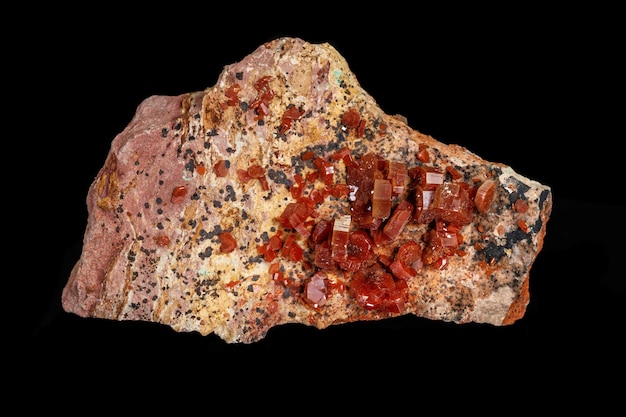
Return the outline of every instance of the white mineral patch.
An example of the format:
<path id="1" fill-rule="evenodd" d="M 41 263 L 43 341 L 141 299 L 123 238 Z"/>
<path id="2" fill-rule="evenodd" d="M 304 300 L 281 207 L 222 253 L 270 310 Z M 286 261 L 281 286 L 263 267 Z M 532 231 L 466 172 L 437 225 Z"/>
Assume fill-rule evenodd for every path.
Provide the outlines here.
<path id="1" fill-rule="evenodd" d="M 498 290 L 493 292 L 488 298 L 477 300 L 473 313 L 471 315 L 471 320 L 475 322 L 488 323 L 495 325 L 500 325 L 504 319 L 513 300 L 515 295 L 510 287 L 503 287 Z"/>

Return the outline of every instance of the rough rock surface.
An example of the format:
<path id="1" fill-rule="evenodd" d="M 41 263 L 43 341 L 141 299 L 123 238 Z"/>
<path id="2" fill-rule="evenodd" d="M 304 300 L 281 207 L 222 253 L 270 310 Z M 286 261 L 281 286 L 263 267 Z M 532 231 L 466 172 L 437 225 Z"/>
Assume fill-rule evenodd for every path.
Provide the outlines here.
<path id="1" fill-rule="evenodd" d="M 64 310 L 84 317 L 157 322 L 182 332 L 214 333 L 229 343 L 253 343 L 263 338 L 273 326 L 294 322 L 322 328 L 335 324 L 386 318 L 407 314 L 462 324 L 472 322 L 506 326 L 524 316 L 529 299 L 529 272 L 542 246 L 552 206 L 551 188 L 517 174 L 511 167 L 484 160 L 462 146 L 444 144 L 409 127 L 402 117 L 385 114 L 360 86 L 344 58 L 329 44 L 311 44 L 297 38 L 279 38 L 262 45 L 238 63 L 225 66 L 215 86 L 202 91 L 174 96 L 151 96 L 141 103 L 127 127 L 113 139 L 106 161 L 94 180 L 87 195 L 88 219 L 81 256 L 73 269 L 61 297 Z M 382 202 L 375 210 L 391 209 L 376 222 L 353 207 L 361 197 L 347 171 L 367 155 L 378 155 L 377 176 L 385 180 L 391 162 L 400 162 L 401 175 L 388 179 L 394 190 L 386 206 Z M 454 190 L 470 195 L 462 209 L 451 207 L 418 221 L 418 207 L 429 208 L 423 192 L 434 185 L 420 183 L 419 167 L 434 168 L 446 184 L 463 184 Z M 381 232 L 403 200 L 410 202 L 411 217 L 388 233 Z M 418 243 L 420 258 L 391 266 L 401 243 Z M 447 239 L 452 252 L 428 251 L 434 241 L 425 238 L 438 226 L 440 246 Z M 314 241 L 316 223 L 335 219 L 328 238 Z M 493 197 L 477 202 L 473 196 L 484 182 L 492 183 Z M 358 244 L 345 237 L 358 229 L 366 232 Z M 370 246 L 366 261 L 353 253 L 363 249 L 364 240 Z M 371 272 L 360 275 L 359 293 L 355 276 L 364 268 Z M 463 217 L 459 225 L 444 215 Z M 326 246 L 328 258 L 323 258 L 323 241 L 332 243 Z"/>

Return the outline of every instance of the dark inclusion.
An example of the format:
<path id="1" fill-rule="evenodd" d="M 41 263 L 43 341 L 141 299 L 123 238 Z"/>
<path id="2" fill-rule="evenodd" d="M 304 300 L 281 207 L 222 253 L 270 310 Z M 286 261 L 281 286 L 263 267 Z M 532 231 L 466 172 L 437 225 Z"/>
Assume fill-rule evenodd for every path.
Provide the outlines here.
<path id="1" fill-rule="evenodd" d="M 227 194 L 227 198 L 226 196 L 225 201 L 231 201 L 235 202 L 236 200 L 236 193 L 234 189 L 231 185 L 227 185 L 226 188 Z"/>
<path id="2" fill-rule="evenodd" d="M 212 251 L 213 249 L 209 246 L 208 245 L 204 252 L 202 252 L 198 253 L 198 255 L 202 260 L 207 259 L 212 255 Z"/>
<path id="3" fill-rule="evenodd" d="M 209 232 L 208 232 L 204 229 L 200 230 L 199 235 L 200 233 L 199 241 L 202 241 L 207 239 L 211 239 L 217 236 L 222 233 L 222 229 L 221 225 L 215 225 L 213 230 Z"/>
<path id="4" fill-rule="evenodd" d="M 291 187 L 292 183 L 287 177 L 286 173 L 284 171 L 280 171 L 272 169 L 268 169 L 268 176 L 272 181 L 276 183 L 285 185 L 287 188 Z"/>
<path id="5" fill-rule="evenodd" d="M 531 241 L 531 233 L 526 233 L 519 229 L 515 229 L 506 234 L 506 243 L 503 245 L 498 245 L 493 241 L 486 243 L 485 247 L 479 251 L 477 251 L 474 257 L 475 260 L 484 260 L 488 262 L 494 259 L 499 262 L 502 258 L 507 256 L 506 249 L 510 249 L 521 241 L 524 240 Z"/>

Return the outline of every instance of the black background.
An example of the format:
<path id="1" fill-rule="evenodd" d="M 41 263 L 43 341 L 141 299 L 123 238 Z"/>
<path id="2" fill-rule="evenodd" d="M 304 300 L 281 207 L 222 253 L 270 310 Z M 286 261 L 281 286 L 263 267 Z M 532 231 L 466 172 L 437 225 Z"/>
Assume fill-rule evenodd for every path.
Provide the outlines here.
<path id="1" fill-rule="evenodd" d="M 73 17 L 57 9 L 39 16 L 37 36 L 21 49 L 18 71 L 28 71 L 28 87 L 21 89 L 19 111 L 29 119 L 20 124 L 21 151 L 17 154 L 10 197 L 30 200 L 27 241 L 20 252 L 28 257 L 17 275 L 16 306 L 18 346 L 36 380 L 47 386 L 63 375 L 91 384 L 105 374 L 130 387 L 152 383 L 154 377 L 177 385 L 193 375 L 206 374 L 207 384 L 235 384 L 244 373 L 256 385 L 270 375 L 287 377 L 275 387 L 277 396 L 292 389 L 293 380 L 335 385 L 356 384 L 398 386 L 407 379 L 454 392 L 466 390 L 479 375 L 489 380 L 484 392 L 496 392 L 511 384 L 530 385 L 566 381 L 583 388 L 624 376 L 623 318 L 625 287 L 621 253 L 625 207 L 622 163 L 617 144 L 623 140 L 623 131 L 614 129 L 623 118 L 623 97 L 619 91 L 619 51 L 615 39 L 620 29 L 610 11 L 566 10 L 481 10 L 471 7 L 434 12 L 416 9 L 319 4 L 299 12 L 291 6 L 257 4 L 249 14 L 233 2 L 225 12 L 173 7 L 152 8 L 139 13 L 75 10 Z M 228 345 L 216 336 L 177 333 L 162 325 L 79 318 L 62 310 L 59 296 L 74 263 L 78 260 L 87 217 L 85 200 L 89 186 L 105 160 L 112 139 L 127 125 L 141 101 L 152 95 L 176 95 L 213 86 L 224 66 L 239 61 L 263 43 L 281 36 L 296 36 L 313 43 L 330 42 L 344 57 L 360 83 L 386 113 L 405 115 L 411 127 L 446 143 L 457 143 L 488 160 L 508 164 L 521 174 L 552 187 L 554 205 L 543 249 L 530 272 L 530 303 L 525 317 L 511 326 L 459 325 L 405 317 L 380 322 L 339 325 L 321 331 L 298 324 L 273 328 L 264 340 L 250 345 Z M 35 137 L 38 148 L 35 157 L 27 148 Z M 22 179 L 26 171 L 37 177 L 36 184 Z"/>

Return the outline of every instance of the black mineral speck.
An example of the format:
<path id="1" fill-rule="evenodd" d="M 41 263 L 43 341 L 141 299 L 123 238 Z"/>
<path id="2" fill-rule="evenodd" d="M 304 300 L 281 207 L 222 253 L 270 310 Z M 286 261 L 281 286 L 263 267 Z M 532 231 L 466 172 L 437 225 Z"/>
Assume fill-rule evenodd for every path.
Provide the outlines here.
<path id="1" fill-rule="evenodd" d="M 483 249 L 477 252 L 477 254 L 482 256 L 487 263 L 494 259 L 497 261 L 506 256 L 505 247 L 497 245 L 493 242 L 489 242 Z"/>
<path id="2" fill-rule="evenodd" d="M 534 232 L 534 233 L 538 233 L 542 228 L 543 226 L 543 222 L 541 218 L 538 218 L 536 222 L 531 226 L 530 230 Z"/>
<path id="3" fill-rule="evenodd" d="M 517 230 L 513 230 L 506 235 L 506 246 L 507 248 L 511 248 L 520 241 L 530 239 L 530 234 L 524 232 L 520 229 L 515 229 Z"/>
<path id="4" fill-rule="evenodd" d="M 352 152 L 355 158 L 359 158 L 366 154 L 366 153 L 370 151 L 366 144 L 362 141 L 358 141 L 354 143 L 354 144 Z"/>
<path id="5" fill-rule="evenodd" d="M 227 185 L 226 188 L 226 190 L 228 194 L 225 199 L 227 201 L 231 201 L 235 202 L 236 200 L 236 193 L 234 189 L 231 185 Z"/>
<path id="6" fill-rule="evenodd" d="M 261 263 L 264 261 L 264 257 L 261 255 L 256 255 L 258 256 L 253 256 L 249 257 L 248 262 L 252 264 L 253 263 Z"/>
<path id="7" fill-rule="evenodd" d="M 519 195 L 519 198 L 524 198 L 526 193 L 530 188 L 528 185 L 520 181 L 516 178 L 511 177 L 510 180 L 511 180 L 516 183 L 516 188 Z M 500 172 L 502 171 L 500 170 L 496 170 Z"/>
<path id="8" fill-rule="evenodd" d="M 204 252 L 201 252 L 197 255 L 202 259 L 208 259 L 212 254 L 212 249 L 209 245 L 205 250 Z"/>
<path id="9" fill-rule="evenodd" d="M 207 238 L 212 239 L 212 238 L 217 236 L 223 232 L 221 225 L 215 225 L 213 231 L 207 233 Z"/>
<path id="10" fill-rule="evenodd" d="M 294 168 L 296 173 L 301 174 L 305 167 L 305 163 L 300 156 L 292 156 L 291 159 L 291 164 L 293 168 Z"/>
<path id="11" fill-rule="evenodd" d="M 539 201 L 539 206 L 542 210 L 544 205 L 544 204 L 550 194 L 550 192 L 549 190 L 545 190 L 541 193 Z"/>
<path id="12" fill-rule="evenodd" d="M 164 138 L 166 138 L 168 134 L 168 129 L 166 128 L 162 128 L 161 132 L 161 136 Z M 180 125 L 178 125 L 177 124 L 176 129 L 180 129 Z"/>
<path id="13" fill-rule="evenodd" d="M 268 172 L 268 176 L 271 180 L 275 182 L 275 183 L 282 184 L 289 188 L 292 184 L 292 181 L 288 179 L 286 173 L 283 171 L 278 171 L 273 169 L 269 169 Z"/>

